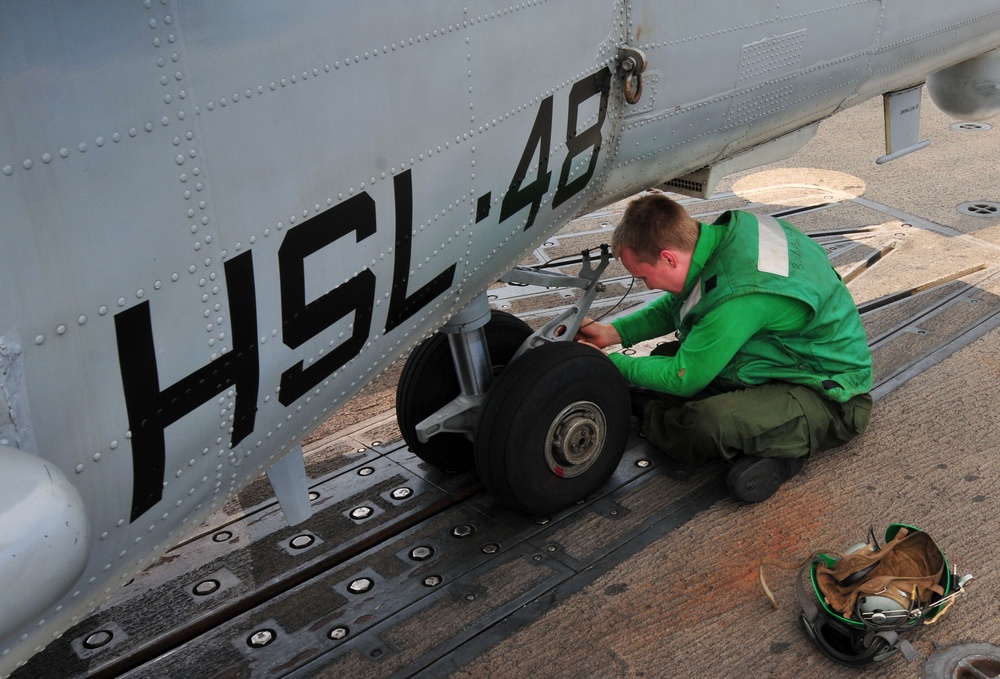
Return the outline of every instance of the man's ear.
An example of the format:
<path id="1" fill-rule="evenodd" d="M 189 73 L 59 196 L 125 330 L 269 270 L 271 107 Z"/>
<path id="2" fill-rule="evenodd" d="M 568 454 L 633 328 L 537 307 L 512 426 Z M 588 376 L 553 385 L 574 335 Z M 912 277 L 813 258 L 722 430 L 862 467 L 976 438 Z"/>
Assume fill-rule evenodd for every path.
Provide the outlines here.
<path id="1" fill-rule="evenodd" d="M 677 268 L 677 259 L 675 255 L 672 251 L 666 249 L 662 249 L 659 254 L 659 258 L 661 261 L 665 261 L 670 268 Z"/>

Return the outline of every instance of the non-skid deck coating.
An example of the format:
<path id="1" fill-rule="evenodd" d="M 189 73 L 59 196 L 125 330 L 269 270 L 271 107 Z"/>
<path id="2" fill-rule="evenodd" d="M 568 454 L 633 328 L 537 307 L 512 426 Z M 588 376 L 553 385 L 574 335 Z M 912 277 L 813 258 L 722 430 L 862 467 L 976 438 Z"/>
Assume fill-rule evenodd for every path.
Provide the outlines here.
<path id="1" fill-rule="evenodd" d="M 995 132 L 959 133 L 924 106 L 933 146 L 917 155 L 877 169 L 881 106 L 865 105 L 831 121 L 798 156 L 768 170 L 734 177 L 715 199 L 685 202 L 704 222 L 733 207 L 787 217 L 823 243 L 861 308 L 875 359 L 878 402 L 869 432 L 842 449 L 820 455 L 765 504 L 739 505 L 726 496 L 721 464 L 695 470 L 674 465 L 634 435 L 614 477 L 595 498 L 553 517 L 524 517 L 499 509 L 471 475 L 449 476 L 420 463 L 398 439 L 388 398 L 379 414 L 308 446 L 307 465 L 317 514 L 297 528 L 287 528 L 264 480 L 252 485 L 201 529 L 13 676 L 246 677 L 761 677 L 919 676 L 936 649 L 1000 642 L 997 532 L 1000 347 L 1000 220 L 961 216 L 953 206 L 968 200 L 1000 198 L 1000 188 L 982 174 L 959 175 L 968 146 L 1000 148 Z M 774 570 L 768 577 L 782 608 L 772 611 L 757 582 L 756 565 L 762 557 L 803 558 L 817 548 L 843 549 L 896 520 L 927 529 L 961 571 L 977 575 L 968 592 L 940 621 L 911 637 L 921 657 L 912 666 L 897 658 L 866 671 L 844 669 L 821 656 L 798 628 L 793 574 Z M 619 204 L 576 220 L 525 263 L 547 262 L 608 241 L 625 205 Z M 538 325 L 575 298 L 570 292 L 495 286 L 491 302 Z M 593 312 L 616 314 L 654 297 L 639 284 L 617 308 L 630 280 L 615 262 Z M 857 176 L 866 192 L 855 196 Z"/>

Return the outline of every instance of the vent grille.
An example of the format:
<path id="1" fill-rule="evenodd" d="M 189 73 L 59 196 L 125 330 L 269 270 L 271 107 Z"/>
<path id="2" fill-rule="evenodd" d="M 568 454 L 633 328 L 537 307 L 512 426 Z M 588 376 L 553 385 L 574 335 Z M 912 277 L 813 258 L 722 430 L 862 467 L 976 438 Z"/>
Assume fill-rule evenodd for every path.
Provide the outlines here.
<path id="1" fill-rule="evenodd" d="M 992 125 L 982 122 L 957 122 L 950 125 L 951 129 L 959 131 L 987 131 L 992 129 Z"/>
<path id="2" fill-rule="evenodd" d="M 1000 203 L 989 201 L 973 201 L 964 203 L 958 206 L 958 212 L 967 215 L 981 217 L 996 217 L 1000 216 Z"/>
<path id="3" fill-rule="evenodd" d="M 665 183 L 664 186 L 678 190 L 682 192 L 694 192 L 699 194 L 703 193 L 706 183 L 683 178 L 675 178 Z"/>

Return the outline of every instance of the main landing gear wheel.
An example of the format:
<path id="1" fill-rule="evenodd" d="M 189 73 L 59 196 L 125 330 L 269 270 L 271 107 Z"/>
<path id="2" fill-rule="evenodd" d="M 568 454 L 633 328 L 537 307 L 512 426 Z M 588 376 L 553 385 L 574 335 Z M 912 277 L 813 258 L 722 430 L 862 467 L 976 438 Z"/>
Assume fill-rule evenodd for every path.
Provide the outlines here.
<path id="1" fill-rule="evenodd" d="M 540 346 L 519 357 L 494 381 L 480 414 L 475 439 L 475 460 L 478 473 L 486 489 L 505 507 L 533 515 L 550 514 L 582 500 L 602 486 L 614 472 L 622 457 L 627 440 L 630 417 L 628 390 L 617 368 L 597 349 L 578 343 L 558 342 Z"/>
<path id="2" fill-rule="evenodd" d="M 396 408 L 397 422 L 404 440 L 412 452 L 426 462 L 447 471 L 465 471 L 474 467 L 473 442 L 461 433 L 441 433 L 431 437 L 427 442 L 421 442 L 416 435 L 416 425 L 459 396 L 460 389 L 446 335 L 438 333 L 421 343 L 409 356 L 402 371 L 396 396 Z M 493 310 L 490 320 L 484 328 L 494 375 L 502 370 L 532 331 L 527 324 L 511 314 Z"/>

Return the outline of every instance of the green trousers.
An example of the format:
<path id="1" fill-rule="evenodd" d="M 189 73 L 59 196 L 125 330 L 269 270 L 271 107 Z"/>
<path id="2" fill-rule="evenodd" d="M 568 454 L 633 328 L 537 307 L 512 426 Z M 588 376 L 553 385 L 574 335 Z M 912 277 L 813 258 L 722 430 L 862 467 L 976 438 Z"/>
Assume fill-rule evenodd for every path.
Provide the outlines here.
<path id="1" fill-rule="evenodd" d="M 760 386 L 710 395 L 686 401 L 667 396 L 663 400 L 651 401 L 644 407 L 643 430 L 649 440 L 674 460 L 692 465 L 700 465 L 719 457 L 728 461 L 739 455 L 788 458 L 802 457 L 846 443 L 867 428 L 873 401 L 869 394 L 858 395 L 844 404 L 830 401 L 807 387 L 781 382 L 772 382 Z"/>

